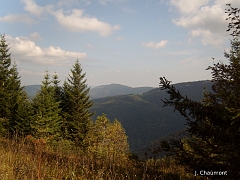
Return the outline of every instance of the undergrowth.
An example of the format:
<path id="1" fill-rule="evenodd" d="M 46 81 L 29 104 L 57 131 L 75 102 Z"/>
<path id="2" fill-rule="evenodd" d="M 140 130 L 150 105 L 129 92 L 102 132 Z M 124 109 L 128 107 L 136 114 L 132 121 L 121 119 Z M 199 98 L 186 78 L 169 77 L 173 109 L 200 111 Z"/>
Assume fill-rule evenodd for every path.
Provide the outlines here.
<path id="1" fill-rule="evenodd" d="M 156 179 L 163 180 L 176 180 L 181 179 L 185 180 L 196 179 L 192 174 L 186 174 L 181 166 L 177 166 L 171 158 L 155 159 L 139 160 L 137 157 L 129 155 L 127 162 L 122 163 L 118 160 L 108 161 L 108 158 L 103 159 L 95 157 L 91 154 L 86 153 L 80 149 L 73 146 L 69 142 L 61 141 L 57 143 L 48 143 L 40 139 L 32 140 L 30 136 L 20 140 L 16 138 L 11 140 L 0 138 L 0 179 L 3 180 L 121 180 L 125 179 L 138 180 L 152 180 Z"/>

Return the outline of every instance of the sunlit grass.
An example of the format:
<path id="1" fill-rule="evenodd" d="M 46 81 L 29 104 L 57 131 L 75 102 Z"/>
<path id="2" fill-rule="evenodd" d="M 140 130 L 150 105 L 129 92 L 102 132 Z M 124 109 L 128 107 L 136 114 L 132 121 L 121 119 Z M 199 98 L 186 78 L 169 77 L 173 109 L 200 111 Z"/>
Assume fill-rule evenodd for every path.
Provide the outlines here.
<path id="1" fill-rule="evenodd" d="M 35 144 L 30 141 L 26 138 L 18 141 L 14 140 L 9 140 L 1 138 L 0 141 L 0 179 L 3 180 L 89 180 L 118 180 L 127 179 L 140 180 L 144 179 L 148 180 L 157 179 L 193 179 L 193 176 L 185 173 L 182 167 L 176 165 L 173 160 L 168 158 L 162 159 L 148 159 L 147 161 L 130 159 L 124 165 L 120 165 L 118 161 L 110 163 L 105 159 L 97 159 L 93 156 L 76 149 L 63 145 L 67 143 L 61 142 L 53 147 L 43 143 Z"/>

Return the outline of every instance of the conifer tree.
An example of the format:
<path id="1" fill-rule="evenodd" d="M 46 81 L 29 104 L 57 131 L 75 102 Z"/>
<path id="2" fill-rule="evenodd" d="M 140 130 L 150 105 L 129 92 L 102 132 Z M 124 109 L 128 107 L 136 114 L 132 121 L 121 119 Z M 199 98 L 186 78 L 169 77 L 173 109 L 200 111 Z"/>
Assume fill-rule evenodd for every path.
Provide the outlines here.
<path id="1" fill-rule="evenodd" d="M 10 103 L 9 108 L 10 112 L 9 121 L 9 130 L 10 134 L 17 133 L 24 135 L 29 134 L 31 130 L 29 118 L 30 118 L 30 103 L 28 100 L 26 92 L 22 89 L 25 88 L 21 86 L 20 76 L 18 74 L 16 62 L 15 61 L 10 71 L 11 73 L 9 77 L 9 82 L 8 93 L 10 93 L 9 102 L 7 103 Z"/>
<path id="2" fill-rule="evenodd" d="M 2 35 L 0 45 L 0 116 L 2 125 L 1 126 L 8 135 L 12 135 L 17 132 L 21 133 L 29 131 L 29 124 L 28 117 L 29 113 L 22 108 L 24 106 L 28 104 L 27 98 L 26 94 L 21 86 L 20 76 L 18 75 L 17 66 L 15 62 L 11 68 L 11 55 L 9 52 L 9 48 L 4 35 Z M 25 127 L 20 129 L 17 127 Z"/>
<path id="3" fill-rule="evenodd" d="M 62 107 L 62 103 L 63 93 L 62 88 L 59 84 L 60 82 L 58 74 L 55 72 L 52 77 L 52 84 L 55 92 L 55 96 L 54 96 L 56 100 L 56 102 L 60 102 L 60 107 Z"/>
<path id="4" fill-rule="evenodd" d="M 174 87 L 170 85 L 170 82 L 163 77 L 160 78 L 160 83 L 161 89 L 166 90 L 170 97 L 170 98 L 163 101 L 165 106 L 172 106 L 182 114 L 186 118 L 190 137 L 178 141 L 174 139 L 171 144 L 172 148 L 168 146 L 173 153 L 175 158 L 179 164 L 184 165 L 187 171 L 191 172 L 203 170 L 210 171 L 227 171 L 227 175 L 223 179 L 240 179 L 240 173 L 239 169 L 240 165 L 240 84 L 240 44 L 239 37 L 240 27 L 239 8 L 233 8 L 229 5 L 230 7 L 227 11 L 229 16 L 228 20 L 231 20 L 229 27 L 232 32 L 231 49 L 229 53 L 225 52 L 225 57 L 229 60 L 229 64 L 224 64 L 221 62 L 207 68 L 212 71 L 212 78 L 213 84 L 212 88 L 213 92 L 206 92 L 202 102 L 197 102 L 193 101 L 187 97 L 182 96 Z"/>
<path id="5" fill-rule="evenodd" d="M 11 54 L 9 53 L 9 49 L 8 44 L 7 44 L 5 39 L 5 35 L 1 35 L 0 46 L 0 118 L 5 119 L 7 119 L 9 116 L 10 111 L 9 110 L 9 106 L 8 99 L 10 95 L 8 93 L 7 89 L 9 85 L 9 78 L 11 71 L 10 73 L 11 59 Z"/>
<path id="6" fill-rule="evenodd" d="M 89 109 L 92 107 L 93 103 L 89 98 L 90 98 L 88 94 L 90 89 L 87 86 L 85 77 L 86 73 L 83 73 L 82 70 L 81 66 L 78 60 L 77 60 L 75 64 L 71 70 L 71 73 L 63 85 L 64 96 L 63 97 L 63 114 L 64 118 L 65 136 L 68 139 L 72 141 L 77 145 L 81 145 L 84 138 L 88 130 L 91 119 L 90 119 L 93 114 Z"/>
<path id="7" fill-rule="evenodd" d="M 61 121 L 62 119 L 60 115 L 61 110 L 59 107 L 60 102 L 56 102 L 55 97 L 55 92 L 53 86 L 51 86 L 51 83 L 50 78 L 48 73 L 47 71 L 45 77 L 44 75 L 44 79 L 42 82 L 41 88 L 40 90 L 33 99 L 32 102 L 33 114 L 31 122 L 32 127 L 34 130 L 34 136 L 37 138 L 48 138 L 51 136 L 55 138 L 59 138 L 61 129 Z"/>

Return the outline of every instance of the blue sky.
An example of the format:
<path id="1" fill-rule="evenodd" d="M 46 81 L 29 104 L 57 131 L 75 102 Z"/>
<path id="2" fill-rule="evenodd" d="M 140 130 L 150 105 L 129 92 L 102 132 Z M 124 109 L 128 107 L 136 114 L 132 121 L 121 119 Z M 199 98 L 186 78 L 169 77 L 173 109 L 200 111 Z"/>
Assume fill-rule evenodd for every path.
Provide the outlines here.
<path id="1" fill-rule="evenodd" d="M 16 60 L 23 85 L 40 84 L 47 69 L 51 73 L 58 72 L 62 84 L 68 75 L 72 66 L 78 58 L 86 75 L 88 85 L 95 86 L 106 84 L 117 83 L 134 87 L 145 86 L 158 87 L 159 77 L 163 76 L 175 83 L 211 79 L 211 72 L 204 69 L 213 64 L 212 56 L 217 61 L 227 62 L 223 55 L 224 50 L 228 50 L 230 46 L 229 39 L 231 38 L 226 31 L 227 25 L 225 10 L 227 3 L 231 3 L 233 7 L 240 7 L 240 0 L 234 0 L 123 0 L 13 0 L 0 2 L 1 9 L 0 14 L 0 33 L 4 34 L 11 48 L 12 60 Z"/>

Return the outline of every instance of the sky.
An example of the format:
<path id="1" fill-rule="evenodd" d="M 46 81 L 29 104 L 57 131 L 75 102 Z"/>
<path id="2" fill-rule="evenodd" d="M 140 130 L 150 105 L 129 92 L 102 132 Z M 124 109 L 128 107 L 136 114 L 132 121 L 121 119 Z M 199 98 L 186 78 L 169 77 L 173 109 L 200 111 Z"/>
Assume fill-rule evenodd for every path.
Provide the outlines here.
<path id="1" fill-rule="evenodd" d="M 225 9 L 228 2 L 234 7 L 240 8 L 240 0 L 234 0 L 121 0 L 17 0 L 5 1 L 1 0 L 0 4 L 1 8 L 0 15 L 0 34 L 5 34 L 6 41 L 9 43 L 12 60 L 16 62 L 21 79 L 22 85 L 40 84 L 47 70 L 52 75 L 55 71 L 59 76 L 62 84 L 70 74 L 70 70 L 78 58 L 86 77 L 88 86 L 96 86 L 114 83 L 135 87 L 145 86 L 158 87 L 160 77 L 164 76 L 173 83 L 211 79 L 211 72 L 205 69 L 213 64 L 213 57 L 215 62 L 221 61 L 227 63 L 224 52 L 229 50 L 231 36 L 226 31 L 227 25 Z"/>

